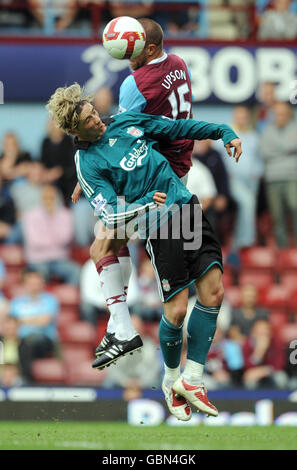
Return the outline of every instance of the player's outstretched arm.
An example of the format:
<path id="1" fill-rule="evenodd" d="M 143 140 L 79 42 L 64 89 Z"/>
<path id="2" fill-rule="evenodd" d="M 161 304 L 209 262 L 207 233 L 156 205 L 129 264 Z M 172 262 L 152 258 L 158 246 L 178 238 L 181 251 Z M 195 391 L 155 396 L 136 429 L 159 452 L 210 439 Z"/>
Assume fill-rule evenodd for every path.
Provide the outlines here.
<path id="1" fill-rule="evenodd" d="M 240 157 L 241 151 L 238 146 L 239 144 L 239 138 L 230 126 L 225 124 L 219 124 L 202 121 L 198 121 L 193 119 L 181 119 L 175 121 L 165 117 L 141 114 L 143 115 L 137 114 L 137 117 L 141 119 L 146 135 L 152 136 L 159 140 L 161 138 L 166 138 L 170 140 L 177 140 L 186 138 L 196 140 L 203 140 L 208 139 L 217 140 L 222 139 L 224 145 L 234 146 L 231 142 L 235 142 L 235 153 L 236 161 Z M 130 116 L 126 113 L 126 117 Z"/>

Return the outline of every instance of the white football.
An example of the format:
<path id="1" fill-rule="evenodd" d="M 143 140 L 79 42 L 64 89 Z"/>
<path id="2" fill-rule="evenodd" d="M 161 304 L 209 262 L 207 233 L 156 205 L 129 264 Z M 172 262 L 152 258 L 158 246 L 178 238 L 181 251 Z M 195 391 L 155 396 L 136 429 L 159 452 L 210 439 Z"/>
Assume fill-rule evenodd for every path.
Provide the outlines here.
<path id="1" fill-rule="evenodd" d="M 144 48 L 146 39 L 144 30 L 141 24 L 136 19 L 125 16 L 118 17 L 110 21 L 106 26 L 103 32 L 103 38 L 102 36 L 103 45 L 107 52 L 113 57 L 117 59 L 127 59 L 134 58 L 140 54 Z"/>

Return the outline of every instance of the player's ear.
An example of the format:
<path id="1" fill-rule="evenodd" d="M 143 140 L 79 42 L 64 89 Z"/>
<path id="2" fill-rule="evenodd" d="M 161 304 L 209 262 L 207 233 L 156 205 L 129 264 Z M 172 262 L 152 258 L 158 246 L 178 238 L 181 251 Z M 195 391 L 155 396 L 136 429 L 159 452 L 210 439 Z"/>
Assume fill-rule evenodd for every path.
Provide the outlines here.
<path id="1" fill-rule="evenodd" d="M 149 56 L 151 56 L 155 54 L 157 47 L 155 44 L 148 44 L 146 47 L 147 52 Z"/>

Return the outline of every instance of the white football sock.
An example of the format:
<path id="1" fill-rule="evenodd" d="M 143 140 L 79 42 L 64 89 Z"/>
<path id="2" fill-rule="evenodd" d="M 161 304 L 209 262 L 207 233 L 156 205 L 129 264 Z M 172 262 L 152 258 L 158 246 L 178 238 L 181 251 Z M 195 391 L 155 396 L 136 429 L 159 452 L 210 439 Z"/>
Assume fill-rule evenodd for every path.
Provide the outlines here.
<path id="1" fill-rule="evenodd" d="M 164 364 L 165 372 L 164 378 L 165 384 L 166 386 L 171 387 L 178 378 L 180 375 L 180 366 L 179 366 L 176 368 L 170 368 L 165 365 L 167 364 Z"/>
<path id="2" fill-rule="evenodd" d="M 186 383 L 190 384 L 191 385 L 200 385 L 202 382 L 202 378 L 204 369 L 204 365 L 194 361 L 187 359 L 186 362 L 184 370 L 182 375 Z"/>
<path id="3" fill-rule="evenodd" d="M 127 247 L 122 247 L 118 254 L 118 259 L 120 264 L 122 276 L 124 284 L 124 291 L 126 295 L 127 296 L 127 294 L 129 283 L 130 278 L 132 271 L 132 266 L 129 251 Z M 110 333 L 115 333 L 116 329 L 116 324 L 115 326 L 113 318 L 110 314 L 110 317 L 107 326 L 107 332 Z"/>
<path id="4" fill-rule="evenodd" d="M 129 281 L 131 276 L 132 270 L 132 266 L 130 256 L 126 256 L 124 257 L 122 256 L 118 256 L 118 259 L 120 264 L 121 270 L 124 286 L 124 291 L 127 296 L 128 291 Z"/>
<path id="5" fill-rule="evenodd" d="M 111 326 L 108 326 L 108 331 L 114 329 L 116 338 L 120 340 L 129 340 L 137 333 L 133 326 L 126 301 L 126 296 L 124 292 L 124 285 L 120 265 L 116 256 L 109 256 L 102 259 L 96 266 L 100 279 L 100 283 L 112 321 Z"/>

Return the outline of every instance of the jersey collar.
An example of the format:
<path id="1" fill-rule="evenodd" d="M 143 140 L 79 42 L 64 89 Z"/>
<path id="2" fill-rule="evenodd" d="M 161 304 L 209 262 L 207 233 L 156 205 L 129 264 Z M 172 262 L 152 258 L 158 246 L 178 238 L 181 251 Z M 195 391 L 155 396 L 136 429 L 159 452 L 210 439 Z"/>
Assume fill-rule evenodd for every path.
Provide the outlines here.
<path id="1" fill-rule="evenodd" d="M 153 65 L 161 62 L 167 59 L 168 56 L 166 52 L 164 52 L 163 56 L 159 58 L 153 60 L 146 65 Z"/>

